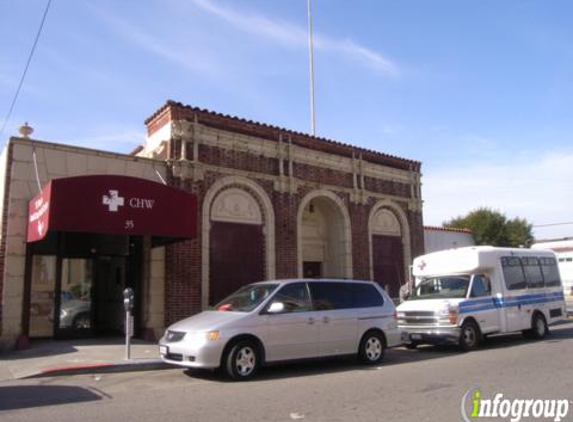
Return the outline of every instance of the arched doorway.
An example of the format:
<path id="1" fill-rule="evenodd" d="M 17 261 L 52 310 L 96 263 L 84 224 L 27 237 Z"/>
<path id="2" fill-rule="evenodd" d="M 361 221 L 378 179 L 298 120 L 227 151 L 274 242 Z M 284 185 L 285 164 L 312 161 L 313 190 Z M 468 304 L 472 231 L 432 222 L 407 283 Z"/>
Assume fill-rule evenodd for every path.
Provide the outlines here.
<path id="1" fill-rule="evenodd" d="M 264 279 L 264 246 L 262 218 L 259 206 L 253 196 L 243 190 L 233 188 L 225 190 L 218 195 L 213 203 L 211 211 L 210 251 L 209 256 L 210 278 L 209 305 L 215 304 L 234 291 L 246 284 Z"/>
<path id="2" fill-rule="evenodd" d="M 205 196 L 203 205 L 202 228 L 202 306 L 205 308 L 216 303 L 243 285 L 253 282 L 275 278 L 274 255 L 274 215 L 271 202 L 263 189 L 256 183 L 246 178 L 233 176 L 221 179 L 212 186 Z"/>
<path id="3" fill-rule="evenodd" d="M 301 203 L 298 215 L 298 248 L 299 276 L 307 278 L 352 278 L 351 246 L 350 237 L 350 220 L 348 212 L 343 202 L 336 195 L 329 191 L 316 191 L 306 196 Z"/>
<path id="4" fill-rule="evenodd" d="M 396 298 L 400 297 L 400 288 L 406 281 L 406 262 L 410 262 L 409 230 L 406 217 L 400 212 L 399 207 L 383 201 L 373 208 L 369 221 L 369 225 L 371 252 L 371 271 L 372 279 L 378 283 L 388 292 L 391 297 Z"/>

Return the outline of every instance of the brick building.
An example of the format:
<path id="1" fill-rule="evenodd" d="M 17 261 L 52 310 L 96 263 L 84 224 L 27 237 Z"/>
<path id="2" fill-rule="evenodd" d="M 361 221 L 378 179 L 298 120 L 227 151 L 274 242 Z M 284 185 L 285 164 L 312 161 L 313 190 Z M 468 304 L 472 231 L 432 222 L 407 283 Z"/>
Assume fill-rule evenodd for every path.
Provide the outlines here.
<path id="1" fill-rule="evenodd" d="M 224 115 L 169 101 L 147 120 L 147 142 L 127 156 L 12 137 L 3 155 L 4 183 L 0 269 L 2 340 L 4 346 L 36 336 L 57 336 L 63 333 L 94 335 L 96 327 L 111 326 L 110 317 L 117 309 L 117 296 L 125 286 L 134 286 L 138 298 L 135 313 L 138 336 L 155 339 L 167 324 L 206 308 L 243 284 L 262 279 L 312 277 L 375 279 L 395 297 L 406 279 L 412 258 L 424 252 L 420 163 L 263 124 Z M 51 224 L 43 241 L 25 241 L 34 214 L 27 209 L 40 184 L 52 182 L 52 194 L 67 184 L 85 183 L 89 174 L 101 184 L 130 182 L 126 176 L 147 181 L 137 200 L 121 198 L 122 212 L 132 205 L 152 204 L 156 201 L 145 197 L 161 179 L 174 191 L 189 193 L 196 201 L 193 212 L 182 211 L 174 199 L 166 213 L 178 211 L 177 217 L 167 217 L 175 227 L 192 221 L 195 231 L 193 238 L 152 227 L 140 232 L 91 232 L 95 227 L 73 228 Z M 64 331 L 62 321 L 75 311 L 77 305 L 90 307 L 90 322 Z M 124 191 L 110 186 L 103 193 L 118 196 Z M 71 253 L 70 245 L 82 245 L 85 254 Z M 51 310 L 59 311 L 60 318 L 48 323 Z M 94 208 L 102 208 L 98 183 L 97 202 Z M 104 195 L 104 204 L 109 204 L 110 198 Z"/>

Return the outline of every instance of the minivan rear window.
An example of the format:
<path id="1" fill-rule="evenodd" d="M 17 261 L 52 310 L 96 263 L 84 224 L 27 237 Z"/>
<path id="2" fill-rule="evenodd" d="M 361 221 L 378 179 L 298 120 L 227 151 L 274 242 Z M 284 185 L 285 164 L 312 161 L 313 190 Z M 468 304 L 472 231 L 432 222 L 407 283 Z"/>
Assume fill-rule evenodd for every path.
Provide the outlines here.
<path id="1" fill-rule="evenodd" d="M 313 302 L 313 308 L 318 311 L 323 310 L 357 308 L 382 306 L 384 302 L 383 298 L 374 286 L 370 284 L 353 282 L 344 283 L 336 282 L 311 282 L 310 286 Z"/>
<path id="2" fill-rule="evenodd" d="M 312 282 L 310 285 L 313 302 L 313 308 L 318 311 L 322 310 L 343 309 L 352 308 L 353 304 L 352 295 L 346 283 L 318 282 Z"/>
<path id="3" fill-rule="evenodd" d="M 358 283 L 352 286 L 354 293 L 355 303 L 355 307 L 361 308 L 381 306 L 384 304 L 384 300 L 382 296 L 376 288 L 370 284 Z"/>

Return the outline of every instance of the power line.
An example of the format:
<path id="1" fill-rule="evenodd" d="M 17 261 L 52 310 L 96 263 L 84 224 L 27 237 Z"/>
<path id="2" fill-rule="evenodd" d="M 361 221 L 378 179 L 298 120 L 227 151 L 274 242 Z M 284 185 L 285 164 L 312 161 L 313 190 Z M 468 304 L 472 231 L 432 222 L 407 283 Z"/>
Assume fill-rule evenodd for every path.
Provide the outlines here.
<path id="1" fill-rule="evenodd" d="M 1 139 L 5 129 L 13 111 L 26 75 L 33 56 L 41 34 L 52 0 L 48 0 L 36 37 L 31 50 L 24 70 L 22 75 L 17 89 L 12 101 L 10 108 L 6 117 L 0 130 L 0 139 Z"/>
<path id="2" fill-rule="evenodd" d="M 572 225 L 573 223 L 573 222 L 563 222 L 559 223 L 555 223 L 545 224 L 533 225 L 534 228 L 539 227 L 548 227 L 555 226 L 568 225 Z"/>

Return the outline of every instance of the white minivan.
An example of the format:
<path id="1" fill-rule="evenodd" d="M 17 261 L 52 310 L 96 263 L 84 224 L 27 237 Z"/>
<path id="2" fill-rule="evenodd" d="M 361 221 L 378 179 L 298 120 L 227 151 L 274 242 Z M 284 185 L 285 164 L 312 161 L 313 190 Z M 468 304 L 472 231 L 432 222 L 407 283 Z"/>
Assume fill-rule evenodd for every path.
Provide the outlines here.
<path id="1" fill-rule="evenodd" d="M 413 291 L 408 300 L 397 307 L 398 323 L 403 340 L 411 349 L 422 343 L 439 344 L 443 343 L 458 344 L 463 351 L 476 349 L 484 335 L 521 331 L 528 337 L 543 338 L 548 332 L 548 325 L 564 319 L 566 315 L 565 302 L 556 258 L 553 252 L 544 250 L 517 249 L 486 246 L 476 246 L 441 251 L 418 257 L 414 260 L 412 272 L 416 280 Z"/>
<path id="2" fill-rule="evenodd" d="M 385 349 L 400 344 L 400 335 L 397 326 L 394 304 L 382 288 L 373 282 L 349 280 L 314 280 L 297 279 L 289 280 L 267 281 L 246 285 L 211 309 L 176 323 L 168 328 L 159 343 L 159 351 L 162 360 L 171 364 L 194 368 L 222 368 L 232 379 L 243 380 L 253 377 L 259 365 L 291 360 L 343 355 L 357 355 L 365 364 L 378 364 L 383 358 Z"/>

